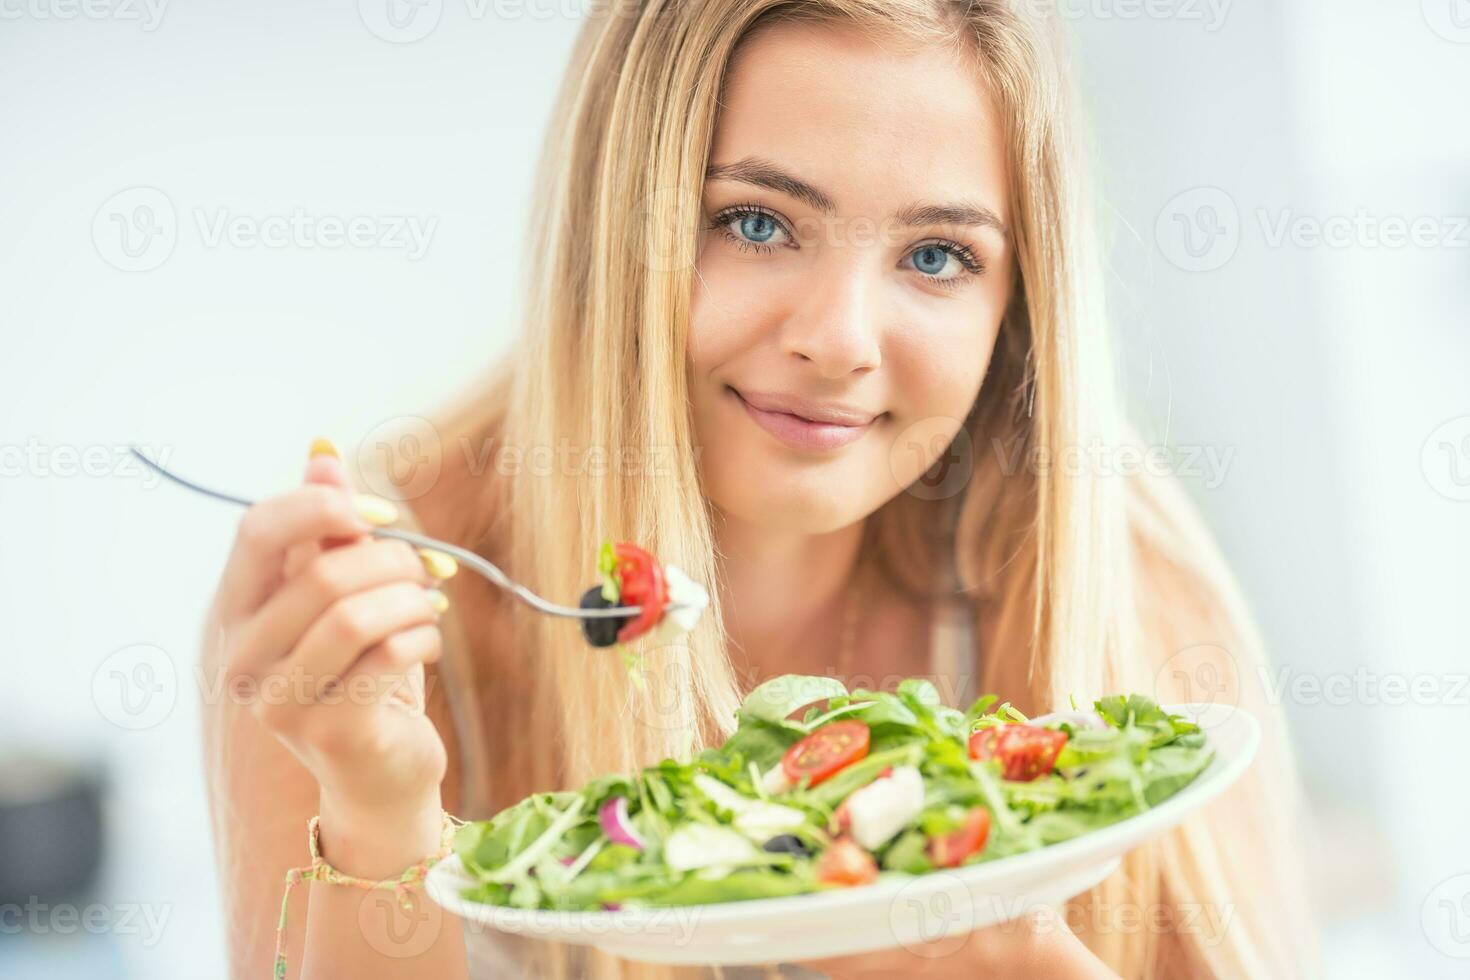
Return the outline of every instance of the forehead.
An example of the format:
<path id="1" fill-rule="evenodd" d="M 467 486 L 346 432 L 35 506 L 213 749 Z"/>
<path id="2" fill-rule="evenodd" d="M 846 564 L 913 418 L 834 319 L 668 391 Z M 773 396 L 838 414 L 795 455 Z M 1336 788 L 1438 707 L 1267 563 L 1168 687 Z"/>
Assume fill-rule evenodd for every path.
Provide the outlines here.
<path id="1" fill-rule="evenodd" d="M 742 43 L 731 64 L 717 122 L 712 159 L 719 164 L 750 155 L 769 159 L 829 193 L 841 215 L 923 199 L 978 198 L 1005 217 L 1006 162 L 999 110 L 968 49 L 923 45 L 866 36 L 846 25 L 780 24 L 762 30 Z"/>

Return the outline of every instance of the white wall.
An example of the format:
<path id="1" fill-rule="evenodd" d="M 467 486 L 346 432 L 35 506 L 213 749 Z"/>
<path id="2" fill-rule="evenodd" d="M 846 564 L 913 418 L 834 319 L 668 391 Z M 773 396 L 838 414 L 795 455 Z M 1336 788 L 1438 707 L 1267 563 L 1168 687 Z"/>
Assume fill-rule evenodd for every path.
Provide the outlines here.
<path id="1" fill-rule="evenodd" d="M 295 481 L 312 437 L 326 433 L 348 447 L 385 420 L 429 408 L 488 361 L 506 339 L 537 141 L 577 24 L 572 18 L 475 19 L 465 4 L 446 4 L 438 30 L 414 44 L 391 44 L 371 34 L 354 5 L 192 2 L 167 5 L 156 29 L 116 19 L 0 18 L 0 365 L 0 437 L 11 476 L 0 481 L 0 621 L 14 680 L 0 687 L 0 746 L 35 741 L 93 746 L 111 761 L 114 842 L 104 901 L 168 909 L 160 942 L 123 934 L 109 939 L 127 975 L 162 980 L 224 975 L 202 790 L 192 672 L 197 624 L 233 534 L 231 509 L 117 471 L 114 454 L 130 440 L 167 451 L 177 468 L 242 494 L 264 494 Z M 198 221 L 292 215 L 297 207 L 313 217 L 389 219 L 406 215 L 434 225 L 421 258 L 396 248 L 242 247 L 211 240 Z M 162 191 L 172 209 L 176 246 L 154 269 L 129 272 L 110 213 L 127 213 L 136 201 L 113 196 L 141 185 Z M 135 670 L 134 653 L 111 654 L 142 642 L 161 649 L 149 663 L 184 682 L 176 697 L 161 691 L 150 710 L 168 716 L 142 731 L 123 730 L 105 716 L 132 723 L 107 675 Z M 32 962 L 11 942 L 0 941 L 0 974 L 98 975 L 96 952 Z M 94 476 L 77 475 L 68 451 L 89 451 Z M 101 669 L 101 707 L 91 692 Z"/>
<path id="2" fill-rule="evenodd" d="M 1226 474 L 1213 489 L 1191 481 L 1255 604 L 1273 656 L 1320 817 L 1309 847 L 1320 850 L 1320 900 L 1329 918 L 1328 963 L 1333 975 L 1461 975 L 1470 952 L 1470 854 L 1462 824 L 1470 796 L 1452 749 L 1470 733 L 1463 595 L 1470 584 L 1470 470 L 1467 302 L 1470 297 L 1470 194 L 1465 186 L 1470 139 L 1463 99 L 1470 86 L 1470 11 L 1462 3 L 1309 2 L 1232 5 L 1216 22 L 1188 20 L 1191 4 L 1162 4 L 1177 16 L 1124 20 L 1097 15 L 1126 5 L 1082 4 L 1076 26 L 1113 210 L 1114 304 L 1134 396 L 1159 435 L 1178 446 L 1235 450 Z M 1215 206 L 1224 234 L 1197 259 L 1183 249 L 1181 214 L 1204 244 L 1202 206 Z M 1426 244 L 1394 246 L 1392 235 L 1422 218 Z M 1349 233 L 1324 244 L 1312 231 Z"/>

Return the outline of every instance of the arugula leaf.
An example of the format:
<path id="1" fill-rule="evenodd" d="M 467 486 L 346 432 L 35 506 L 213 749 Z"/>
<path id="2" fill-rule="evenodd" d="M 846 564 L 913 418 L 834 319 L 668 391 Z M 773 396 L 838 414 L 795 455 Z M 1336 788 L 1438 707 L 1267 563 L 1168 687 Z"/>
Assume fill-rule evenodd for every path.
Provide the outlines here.
<path id="1" fill-rule="evenodd" d="M 751 691 L 742 704 L 740 714 L 744 717 L 780 724 L 797 709 L 816 702 L 849 694 L 847 688 L 835 678 L 803 675 L 783 675 L 767 681 Z"/>
<path id="2" fill-rule="evenodd" d="M 753 762 L 764 772 L 777 763 L 789 747 L 804 736 L 801 730 L 757 720 L 745 720 L 720 749 L 710 749 L 701 754 L 701 761 L 710 766 L 739 766 L 744 767 Z"/>

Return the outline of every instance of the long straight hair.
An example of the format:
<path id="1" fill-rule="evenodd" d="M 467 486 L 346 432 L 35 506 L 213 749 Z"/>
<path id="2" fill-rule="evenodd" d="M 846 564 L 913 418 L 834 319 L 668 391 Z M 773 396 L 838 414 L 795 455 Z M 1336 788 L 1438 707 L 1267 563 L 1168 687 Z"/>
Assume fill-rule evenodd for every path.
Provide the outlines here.
<path id="1" fill-rule="evenodd" d="M 989 646 L 977 670 L 982 690 L 1005 678 L 1002 697 L 1036 711 L 1135 689 L 1169 702 L 1200 699 L 1189 682 L 1207 669 L 1266 725 L 1262 755 L 1242 784 L 1174 832 L 1132 853 L 1103 884 L 1068 904 L 1068 922 L 1101 958 L 1123 975 L 1303 976 L 1314 952 L 1299 873 L 1286 838 L 1296 814 L 1295 777 L 1279 713 L 1253 684 L 1263 657 L 1236 585 L 1184 491 L 1170 478 L 1049 465 L 1088 445 L 1118 446 L 1134 438 L 1119 413 L 1080 141 L 1058 25 L 1033 3 L 992 0 L 623 0 L 590 13 L 576 44 L 543 149 L 525 286 L 524 330 L 493 376 L 436 421 L 446 443 L 492 447 L 508 464 L 423 501 L 438 529 L 478 544 L 543 595 L 574 595 L 588 582 L 590 557 L 604 537 L 638 541 L 706 583 L 721 579 L 688 404 L 686 342 L 702 189 L 724 76 L 741 40 L 783 22 L 829 23 L 895 42 L 946 45 L 972 56 L 977 79 L 1003 108 L 1018 278 L 978 400 L 961 430 L 971 471 L 962 492 L 940 500 L 903 491 L 869 517 L 865 546 L 905 589 L 932 595 L 936 568 L 951 568 Z M 729 732 L 742 690 L 728 654 L 716 588 L 713 605 L 697 630 L 679 643 L 646 650 L 640 682 L 614 657 L 589 657 L 576 631 L 546 618 L 507 611 L 510 633 L 465 619 L 466 647 L 457 655 L 458 713 L 483 718 L 516 748 L 461 745 L 467 779 L 490 781 L 476 807 L 689 753 Z M 661 975 L 661 970 L 590 956 L 578 969 L 600 975 Z M 567 950 L 550 951 L 554 972 L 568 970 Z"/>

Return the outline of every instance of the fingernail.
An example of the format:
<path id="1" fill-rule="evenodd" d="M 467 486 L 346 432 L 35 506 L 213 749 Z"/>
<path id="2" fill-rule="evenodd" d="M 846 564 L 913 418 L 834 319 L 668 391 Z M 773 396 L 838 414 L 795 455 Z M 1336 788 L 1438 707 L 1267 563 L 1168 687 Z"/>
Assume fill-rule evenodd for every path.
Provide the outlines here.
<path id="1" fill-rule="evenodd" d="M 394 504 L 383 498 L 368 494 L 355 494 L 355 504 L 357 512 L 363 519 L 375 526 L 384 526 L 394 523 L 398 518 L 398 511 Z"/>
<path id="2" fill-rule="evenodd" d="M 338 450 L 330 440 L 326 438 L 319 437 L 311 443 L 309 454 L 310 458 L 314 458 L 322 456 L 327 456 L 340 459 L 340 454 Z"/>
<path id="3" fill-rule="evenodd" d="M 458 564 L 452 556 L 438 550 L 427 548 L 420 548 L 418 552 L 426 571 L 433 577 L 440 580 L 446 580 L 453 577 L 458 570 Z"/>
<path id="4" fill-rule="evenodd" d="M 436 613 L 443 614 L 449 608 L 449 599 L 443 592 L 437 589 L 429 589 L 425 591 L 432 607 Z"/>

